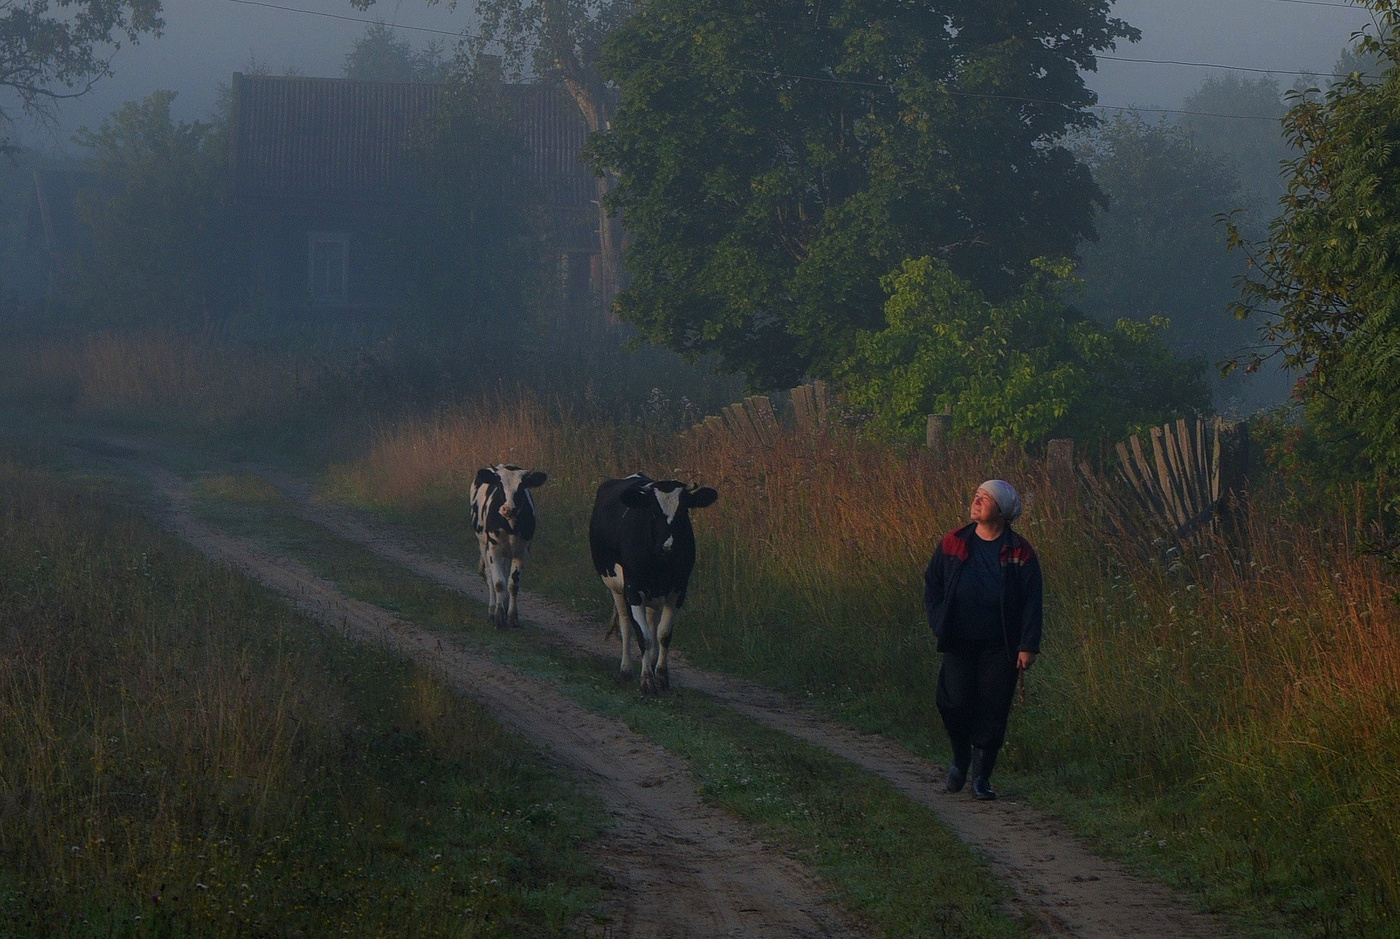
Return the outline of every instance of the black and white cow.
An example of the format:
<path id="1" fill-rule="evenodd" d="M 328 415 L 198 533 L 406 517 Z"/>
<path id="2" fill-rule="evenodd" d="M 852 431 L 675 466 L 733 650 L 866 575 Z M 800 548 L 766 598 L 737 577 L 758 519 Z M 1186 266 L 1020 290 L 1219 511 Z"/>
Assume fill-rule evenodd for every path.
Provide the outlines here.
<path id="1" fill-rule="evenodd" d="M 480 552 L 479 571 L 486 583 L 489 597 L 489 618 L 499 628 L 518 626 L 518 594 L 521 569 L 536 529 L 537 519 L 530 489 L 544 484 L 547 478 L 544 472 L 526 470 L 514 465 L 498 464 L 492 467 L 479 469 L 471 488 L 473 526 L 478 538 Z"/>
<path id="2" fill-rule="evenodd" d="M 699 488 L 675 480 L 655 481 L 640 473 L 621 479 L 606 480 L 599 486 L 590 525 L 590 548 L 595 569 L 613 595 L 615 608 L 612 621 L 622 636 L 621 678 L 630 679 L 631 668 L 630 649 L 632 632 L 636 634 L 641 656 L 641 691 L 647 694 L 663 692 L 669 687 L 667 655 L 676 613 L 683 604 L 696 556 L 696 545 L 688 510 L 709 507 L 719 496 L 714 488 Z"/>

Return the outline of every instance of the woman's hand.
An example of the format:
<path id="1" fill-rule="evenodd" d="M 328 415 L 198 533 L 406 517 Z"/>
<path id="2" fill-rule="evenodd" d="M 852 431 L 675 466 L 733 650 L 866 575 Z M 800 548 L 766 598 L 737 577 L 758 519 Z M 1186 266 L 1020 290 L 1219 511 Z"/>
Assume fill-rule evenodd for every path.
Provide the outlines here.
<path id="1" fill-rule="evenodd" d="M 1022 671 L 1027 670 L 1033 665 L 1037 658 L 1037 654 L 1029 651 L 1020 651 L 1018 655 L 1017 668 Z"/>

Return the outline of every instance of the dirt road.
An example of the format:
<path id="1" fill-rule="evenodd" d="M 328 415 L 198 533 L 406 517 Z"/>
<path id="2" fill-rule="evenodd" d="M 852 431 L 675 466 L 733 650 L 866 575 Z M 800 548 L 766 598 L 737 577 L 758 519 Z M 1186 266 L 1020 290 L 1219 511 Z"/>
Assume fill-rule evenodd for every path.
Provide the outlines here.
<path id="1" fill-rule="evenodd" d="M 983 803 L 942 792 L 943 768 L 925 761 L 891 741 L 824 720 L 793 699 L 737 679 L 689 667 L 682 653 L 672 650 L 671 683 L 704 692 L 756 721 L 830 751 L 889 781 L 910 798 L 934 812 L 957 836 L 983 853 L 1014 890 L 1021 910 L 1043 934 L 1082 937 L 1219 937 L 1227 932 L 1220 922 L 1195 911 L 1168 888 L 1139 879 L 1121 865 L 1094 855 L 1052 818 L 1011 800 Z M 428 555 L 400 538 L 344 509 L 318 501 L 306 483 L 260 467 L 257 471 L 290 497 L 299 515 L 414 573 L 484 601 L 486 590 L 474 567 Z M 522 616 L 580 650 L 615 658 L 620 654 L 616 641 L 605 641 L 602 627 L 525 590 L 521 593 Z"/>
<path id="2" fill-rule="evenodd" d="M 528 738 L 556 760 L 591 779 L 617 825 L 597 851 L 613 886 L 606 908 L 609 936 L 666 939 L 681 937 L 841 937 L 863 935 L 863 931 L 834 905 L 808 870 L 758 838 L 746 824 L 702 801 L 684 768 L 677 768 L 675 759 L 622 724 L 573 704 L 546 682 L 526 676 L 399 619 L 383 609 L 349 598 L 296 562 L 201 522 L 192 513 L 190 491 L 181 479 L 150 464 L 127 461 L 151 480 L 161 501 L 161 519 L 168 528 L 210 558 L 229 564 L 287 597 L 299 610 L 355 639 L 387 647 L 427 667 L 487 707 L 501 723 Z"/>
<path id="3" fill-rule="evenodd" d="M 209 556 L 227 562 L 287 596 L 303 611 L 357 638 L 384 645 L 433 668 L 449 682 L 482 702 L 505 724 L 534 741 L 564 764 L 592 778 L 617 823 L 613 836 L 598 850 L 615 887 L 610 900 L 611 936 L 858 936 L 863 930 L 833 906 L 812 874 L 762 841 L 743 822 L 704 804 L 684 771 L 666 753 L 624 726 L 574 705 L 543 681 L 520 674 L 365 603 L 350 599 L 297 563 L 202 523 L 193 515 L 189 489 L 184 481 L 123 449 L 120 457 L 151 479 L 162 501 L 164 524 Z M 1184 900 L 1163 886 L 1141 881 L 1120 865 L 1095 856 L 1053 820 L 1014 800 L 984 803 L 942 792 L 942 770 L 886 739 L 824 720 L 796 701 L 746 682 L 691 667 L 673 650 L 672 683 L 710 695 L 754 720 L 830 751 L 886 779 L 986 856 L 995 870 L 1015 891 L 1017 905 L 1039 934 L 1084 937 L 1215 937 L 1227 933 L 1221 923 L 1190 909 Z M 298 514 L 412 572 L 480 600 L 486 593 L 474 566 L 431 556 L 397 535 L 342 508 L 318 502 L 310 485 L 271 469 L 255 470 L 288 495 Z M 581 652 L 616 657 L 616 642 L 604 640 L 602 627 L 537 596 L 522 591 L 522 615 Z"/>

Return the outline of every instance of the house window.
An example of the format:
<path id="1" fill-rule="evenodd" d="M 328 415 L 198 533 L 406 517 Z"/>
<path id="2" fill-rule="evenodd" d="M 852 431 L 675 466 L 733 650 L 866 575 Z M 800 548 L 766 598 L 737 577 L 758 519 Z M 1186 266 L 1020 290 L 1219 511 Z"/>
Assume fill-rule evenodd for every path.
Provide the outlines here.
<path id="1" fill-rule="evenodd" d="M 343 303 L 347 300 L 348 234 L 319 232 L 309 236 L 309 291 L 312 302 L 330 304 Z"/>

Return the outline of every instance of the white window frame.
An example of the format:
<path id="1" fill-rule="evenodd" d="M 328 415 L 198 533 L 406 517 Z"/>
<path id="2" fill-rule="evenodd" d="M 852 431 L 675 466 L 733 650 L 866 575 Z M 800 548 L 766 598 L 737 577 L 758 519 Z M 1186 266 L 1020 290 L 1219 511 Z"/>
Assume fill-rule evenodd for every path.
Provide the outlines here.
<path id="1" fill-rule="evenodd" d="M 308 237 L 308 292 L 313 304 L 330 305 L 345 304 L 348 299 L 349 232 L 311 232 Z M 339 258 L 338 271 L 333 269 L 319 270 L 317 265 L 333 258 Z M 331 253 L 318 255 L 318 248 L 323 252 L 328 248 Z"/>

